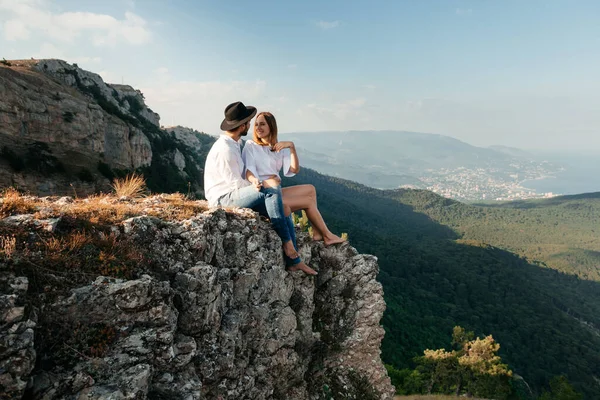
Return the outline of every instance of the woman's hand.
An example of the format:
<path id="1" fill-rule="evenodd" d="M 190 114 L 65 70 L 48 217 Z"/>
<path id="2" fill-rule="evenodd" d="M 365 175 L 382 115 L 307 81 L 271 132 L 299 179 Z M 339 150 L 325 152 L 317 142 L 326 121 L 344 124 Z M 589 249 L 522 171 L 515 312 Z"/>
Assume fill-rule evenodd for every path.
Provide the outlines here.
<path id="1" fill-rule="evenodd" d="M 255 177 L 253 176 L 252 176 L 248 178 L 248 179 L 253 186 L 254 186 L 257 191 L 261 191 L 260 190 L 262 187 L 263 186 L 261 181 Z"/>
<path id="2" fill-rule="evenodd" d="M 272 146 L 272 150 L 278 152 L 286 148 L 294 149 L 295 147 L 294 143 L 291 141 L 281 141 Z"/>

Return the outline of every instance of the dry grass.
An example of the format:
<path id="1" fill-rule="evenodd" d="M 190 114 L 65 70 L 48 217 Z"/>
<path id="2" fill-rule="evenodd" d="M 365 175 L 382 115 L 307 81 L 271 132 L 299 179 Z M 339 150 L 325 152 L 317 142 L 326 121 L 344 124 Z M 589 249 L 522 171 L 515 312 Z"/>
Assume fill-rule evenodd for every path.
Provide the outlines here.
<path id="1" fill-rule="evenodd" d="M 57 202 L 58 198 L 41 198 L 21 195 L 13 190 L 3 191 L 0 203 L 2 212 L 0 219 L 13 215 L 28 213 L 38 220 L 61 217 L 53 233 L 31 225 L 13 225 L 0 223 L 0 259 L 6 261 L 9 268 L 29 276 L 36 292 L 60 294 L 69 288 L 87 282 L 99 275 L 130 279 L 153 266 L 149 250 L 144 250 L 145 243 L 137 243 L 134 238 L 116 233 L 115 229 L 126 219 L 136 216 L 149 215 L 168 221 L 181 221 L 206 211 L 208 207 L 206 201 L 193 201 L 180 194 L 162 195 L 144 198 L 118 198 L 114 195 L 99 195 L 67 202 Z"/>
<path id="2" fill-rule="evenodd" d="M 45 252 L 48 254 L 61 254 L 65 253 L 68 254 L 78 250 L 92 241 L 90 237 L 86 232 L 73 232 L 75 233 L 62 237 L 57 237 L 53 236 L 48 239 L 45 239 L 39 235 L 39 239 L 45 244 Z"/>
<path id="3" fill-rule="evenodd" d="M 16 249 L 16 238 L 13 236 L 0 236 L 0 255 L 4 256 L 5 258 L 10 259 L 14 253 Z"/>
<path id="4" fill-rule="evenodd" d="M 145 198 L 135 198 L 129 197 L 124 200 L 112 195 L 96 195 L 85 198 L 80 198 L 68 204 L 59 205 L 54 203 L 57 198 L 40 198 L 29 196 L 22 196 L 17 190 L 9 189 L 2 192 L 0 199 L 0 219 L 13 215 L 26 214 L 33 214 L 35 218 L 42 219 L 60 217 L 69 217 L 84 221 L 90 224 L 113 225 L 117 224 L 128 218 L 143 215 L 153 216 L 168 221 L 179 221 L 188 219 L 209 209 L 205 201 L 190 200 L 178 193 L 174 194 L 166 194 Z"/>
<path id="5" fill-rule="evenodd" d="M 35 207 L 30 200 L 26 197 L 22 195 L 15 189 L 11 187 L 3 190 L 1 194 L 0 214 L 0 218 L 4 218 L 11 215 L 20 214 L 26 214 L 31 213 L 35 211 Z"/>
<path id="6" fill-rule="evenodd" d="M 117 197 L 122 197 L 122 196 L 134 198 L 142 197 L 146 191 L 146 183 L 144 178 L 140 175 L 134 173 L 127 176 L 123 179 L 115 179 L 112 185 L 113 188 Z"/>
<path id="7" fill-rule="evenodd" d="M 31 235 L 31 227 L 21 226 L 11 228 L 19 246 L 14 252 L 14 256 L 9 261 L 8 267 L 20 271 L 31 278 L 35 291 L 49 293 L 49 291 L 57 294 L 89 281 L 100 275 L 129 279 L 136 277 L 143 269 L 148 267 L 152 262 L 146 253 L 134 239 L 126 235 L 119 235 L 100 225 L 86 226 L 84 222 L 68 217 L 59 223 L 55 232 L 40 230 Z"/>

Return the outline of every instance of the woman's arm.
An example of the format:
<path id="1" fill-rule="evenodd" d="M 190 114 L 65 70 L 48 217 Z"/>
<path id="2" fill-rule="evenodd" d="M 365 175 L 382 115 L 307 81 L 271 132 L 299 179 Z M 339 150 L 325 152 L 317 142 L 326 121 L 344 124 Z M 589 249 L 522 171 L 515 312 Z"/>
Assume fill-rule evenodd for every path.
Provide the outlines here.
<path id="1" fill-rule="evenodd" d="M 291 147 L 289 147 L 290 151 L 291 160 L 290 161 L 290 172 L 297 174 L 300 170 L 299 159 L 293 142 L 289 142 L 291 143 Z"/>
<path id="2" fill-rule="evenodd" d="M 299 159 L 296 151 L 294 143 L 291 141 L 283 141 L 276 143 L 273 147 L 273 149 L 278 152 L 286 148 L 288 148 L 290 152 L 290 165 L 289 172 L 295 174 L 300 171 Z"/>
<path id="3" fill-rule="evenodd" d="M 254 176 L 254 175 L 250 170 L 246 170 L 246 179 L 255 186 L 260 185 L 260 180 Z"/>

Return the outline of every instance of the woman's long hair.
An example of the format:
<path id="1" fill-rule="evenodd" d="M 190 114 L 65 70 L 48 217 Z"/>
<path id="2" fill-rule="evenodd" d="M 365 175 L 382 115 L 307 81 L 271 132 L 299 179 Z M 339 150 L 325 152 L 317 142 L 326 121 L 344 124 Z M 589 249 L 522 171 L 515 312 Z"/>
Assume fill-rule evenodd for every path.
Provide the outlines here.
<path id="1" fill-rule="evenodd" d="M 258 144 L 264 146 L 271 146 L 277 143 L 277 135 L 278 131 L 275 117 L 269 112 L 261 112 L 256 116 L 254 129 L 253 134 L 253 141 Z M 256 121 L 261 114 L 264 117 L 270 131 L 269 136 L 264 140 L 259 137 L 257 133 Z"/>

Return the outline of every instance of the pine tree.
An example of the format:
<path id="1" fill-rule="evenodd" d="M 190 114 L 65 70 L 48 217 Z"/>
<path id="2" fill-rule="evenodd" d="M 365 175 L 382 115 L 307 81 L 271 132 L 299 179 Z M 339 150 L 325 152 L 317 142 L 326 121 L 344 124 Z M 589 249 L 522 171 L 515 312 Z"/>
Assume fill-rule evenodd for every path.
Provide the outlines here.
<path id="1" fill-rule="evenodd" d="M 570 384 L 565 376 L 555 376 L 550 382 L 550 392 L 546 391 L 540 396 L 538 400 L 581 400 L 583 397 L 581 393 L 576 392 L 574 388 Z"/>

